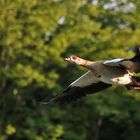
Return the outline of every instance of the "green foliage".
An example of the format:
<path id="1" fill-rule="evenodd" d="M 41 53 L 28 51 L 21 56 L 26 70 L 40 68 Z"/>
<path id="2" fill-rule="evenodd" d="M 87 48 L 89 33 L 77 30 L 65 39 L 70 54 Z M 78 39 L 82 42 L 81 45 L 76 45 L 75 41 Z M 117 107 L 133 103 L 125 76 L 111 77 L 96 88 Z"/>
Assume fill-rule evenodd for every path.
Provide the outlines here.
<path id="1" fill-rule="evenodd" d="M 103 91 L 102 93 L 93 95 L 75 104 L 62 107 L 50 106 L 48 107 L 39 105 L 39 101 L 46 100 L 56 95 L 61 93 L 62 89 L 84 72 L 83 69 L 66 64 L 62 58 L 71 54 L 76 54 L 82 57 L 93 60 L 108 59 L 119 57 L 129 57 L 133 56 L 133 52 L 129 50 L 139 44 L 140 28 L 140 9 L 138 0 L 109 1 L 105 0 L 100 1 L 92 0 L 19 0 L 1 0 L 0 3 L 0 72 L 1 75 L 0 82 L 0 140 L 20 140 L 24 139 L 29 140 L 56 140 L 60 139 L 69 140 L 96 140 L 101 139 L 106 140 L 110 139 L 115 140 L 121 139 L 126 140 L 136 140 L 140 139 L 139 129 L 140 117 L 139 104 L 140 106 L 140 96 L 139 91 L 128 91 L 122 87 L 116 87 Z"/>

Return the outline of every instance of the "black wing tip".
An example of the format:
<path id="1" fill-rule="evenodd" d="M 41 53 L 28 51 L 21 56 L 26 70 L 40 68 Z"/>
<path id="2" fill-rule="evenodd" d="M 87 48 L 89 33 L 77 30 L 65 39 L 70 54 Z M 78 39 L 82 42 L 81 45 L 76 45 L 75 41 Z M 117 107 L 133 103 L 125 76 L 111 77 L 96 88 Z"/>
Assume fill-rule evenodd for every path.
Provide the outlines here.
<path id="1" fill-rule="evenodd" d="M 39 102 L 39 106 L 44 107 L 44 106 L 47 107 L 51 105 L 49 102 Z"/>
<path id="2" fill-rule="evenodd" d="M 136 45 L 134 48 L 134 51 L 136 55 L 140 55 L 140 45 Z"/>
<path id="3" fill-rule="evenodd" d="M 40 101 L 39 104 L 41 105 L 48 105 L 46 106 L 53 104 L 54 104 L 54 99 L 51 100 L 47 102 L 43 101 Z"/>
<path id="4" fill-rule="evenodd" d="M 39 102 L 39 105 L 49 105 L 49 102 Z"/>
<path id="5" fill-rule="evenodd" d="M 135 62 L 139 61 L 137 62 L 139 62 L 140 58 L 140 45 L 136 45 L 135 47 L 134 45 L 133 52 L 135 53 L 134 57 L 130 58 L 130 61 Z"/>

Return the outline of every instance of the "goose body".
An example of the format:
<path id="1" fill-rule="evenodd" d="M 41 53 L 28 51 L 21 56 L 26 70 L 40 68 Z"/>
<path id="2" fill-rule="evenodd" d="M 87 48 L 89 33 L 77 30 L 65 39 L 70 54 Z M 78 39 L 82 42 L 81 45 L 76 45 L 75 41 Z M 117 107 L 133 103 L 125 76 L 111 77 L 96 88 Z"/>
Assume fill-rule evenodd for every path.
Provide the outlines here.
<path id="1" fill-rule="evenodd" d="M 43 102 L 43 104 L 61 103 L 61 104 L 70 102 L 75 101 L 87 95 L 88 94 L 95 93 L 110 87 L 114 84 L 127 86 L 125 87 L 128 89 L 140 89 L 140 78 L 135 76 L 136 73 L 140 72 L 140 53 L 136 54 L 133 58 L 128 59 L 124 59 L 120 58 L 110 60 L 96 61 L 95 62 L 91 61 L 85 60 L 74 55 L 71 56 L 67 58 L 65 58 L 65 61 L 78 65 L 79 65 L 88 69 L 88 72 L 87 72 L 79 78 L 70 84 L 63 92 L 48 102 Z"/>
<path id="2" fill-rule="evenodd" d="M 96 62 L 92 64 L 92 66 L 91 73 L 92 71 L 96 78 L 97 78 L 101 81 L 109 84 L 116 84 L 125 85 L 131 83 L 131 75 L 133 75 L 133 73 L 131 73 L 123 69 L 121 69 L 117 66 L 112 66 L 114 67 L 106 65 L 104 61 L 98 61 L 100 62 Z"/>

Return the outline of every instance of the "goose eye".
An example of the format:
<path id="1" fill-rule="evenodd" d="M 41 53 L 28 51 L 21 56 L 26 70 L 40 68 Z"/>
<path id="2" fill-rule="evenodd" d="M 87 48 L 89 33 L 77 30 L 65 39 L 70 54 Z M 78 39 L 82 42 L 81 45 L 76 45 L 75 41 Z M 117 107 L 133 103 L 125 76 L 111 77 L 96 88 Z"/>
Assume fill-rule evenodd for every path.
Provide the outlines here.
<path id="1" fill-rule="evenodd" d="M 75 60 L 78 58 L 76 56 L 72 56 L 72 59 Z"/>

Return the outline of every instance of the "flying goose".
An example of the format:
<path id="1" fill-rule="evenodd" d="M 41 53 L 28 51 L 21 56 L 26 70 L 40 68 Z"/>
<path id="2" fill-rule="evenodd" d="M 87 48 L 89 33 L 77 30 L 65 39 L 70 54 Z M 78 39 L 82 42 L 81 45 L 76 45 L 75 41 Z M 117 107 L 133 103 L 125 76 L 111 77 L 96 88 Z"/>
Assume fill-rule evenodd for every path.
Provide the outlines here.
<path id="1" fill-rule="evenodd" d="M 87 95 L 88 94 L 95 93 L 108 88 L 112 86 L 114 84 L 120 85 L 124 85 L 128 90 L 133 89 L 140 89 L 140 78 L 136 76 L 136 73 L 140 72 L 140 53 L 137 53 L 133 58 L 125 59 L 120 58 L 109 60 L 94 61 L 90 61 L 86 60 L 74 55 L 71 55 L 70 57 L 63 59 L 66 61 L 74 64 L 79 65 L 88 69 L 88 72 L 87 72 L 79 78 L 73 82 L 60 94 L 48 102 L 42 102 L 42 104 L 47 104 L 58 103 L 62 104 L 67 103 L 74 101 L 76 101 L 81 98 Z"/>

